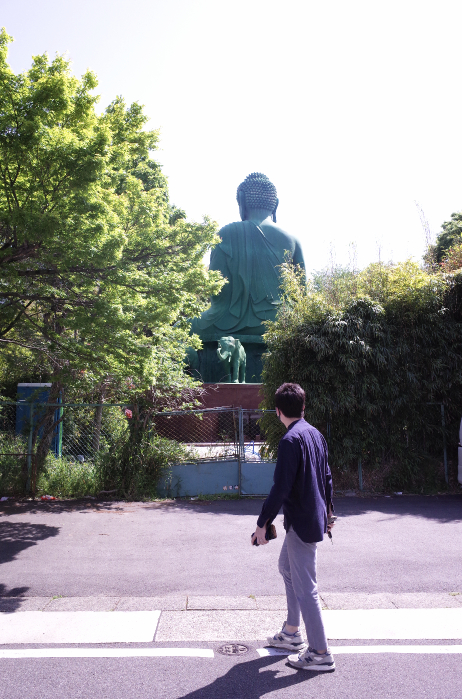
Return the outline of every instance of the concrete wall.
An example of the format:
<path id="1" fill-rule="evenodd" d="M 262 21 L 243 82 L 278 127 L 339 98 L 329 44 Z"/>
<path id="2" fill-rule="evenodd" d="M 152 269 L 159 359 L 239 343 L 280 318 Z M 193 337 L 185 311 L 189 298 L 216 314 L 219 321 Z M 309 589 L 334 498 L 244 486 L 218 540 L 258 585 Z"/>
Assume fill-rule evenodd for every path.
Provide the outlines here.
<path id="1" fill-rule="evenodd" d="M 247 495 L 268 495 L 273 484 L 273 475 L 275 466 L 275 462 L 242 462 L 241 467 L 241 493 Z"/>
<path id="2" fill-rule="evenodd" d="M 193 464 L 180 464 L 173 466 L 171 476 L 160 481 L 158 488 L 159 496 L 179 497 L 186 496 L 194 497 L 200 494 L 206 495 L 211 494 L 239 493 L 235 486 L 239 485 L 239 466 L 238 461 L 212 461 Z M 267 495 L 272 485 L 272 481 L 275 463 L 243 462 L 241 466 L 241 493 L 248 495 Z"/>

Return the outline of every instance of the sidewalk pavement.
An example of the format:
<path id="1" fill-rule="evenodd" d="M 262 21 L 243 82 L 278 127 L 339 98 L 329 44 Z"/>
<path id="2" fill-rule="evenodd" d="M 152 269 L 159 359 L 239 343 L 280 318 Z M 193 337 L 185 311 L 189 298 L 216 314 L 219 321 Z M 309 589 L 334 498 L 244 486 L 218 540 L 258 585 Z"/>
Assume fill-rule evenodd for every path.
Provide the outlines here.
<path id="1" fill-rule="evenodd" d="M 35 613 L 42 612 L 54 617 L 50 630 L 58 631 L 60 620 L 68 624 L 73 617 L 83 617 L 78 624 L 88 628 L 92 623 L 88 613 L 93 613 L 96 625 L 106 624 L 100 613 L 117 612 L 106 621 L 125 618 L 123 623 L 128 623 L 133 613 L 144 612 L 146 617 L 156 611 L 155 642 L 205 642 L 265 639 L 281 627 L 285 616 L 286 604 L 284 596 L 196 596 L 177 595 L 157 597 L 0 597 L 0 609 L 8 638 L 8 618 L 13 612 L 18 623 L 23 611 L 26 624 L 41 624 Z M 321 598 L 328 637 L 336 639 L 462 639 L 462 594 L 456 591 L 449 593 L 352 594 L 348 593 L 324 593 Z M 6 639 L 2 643 L 19 642 Z"/>

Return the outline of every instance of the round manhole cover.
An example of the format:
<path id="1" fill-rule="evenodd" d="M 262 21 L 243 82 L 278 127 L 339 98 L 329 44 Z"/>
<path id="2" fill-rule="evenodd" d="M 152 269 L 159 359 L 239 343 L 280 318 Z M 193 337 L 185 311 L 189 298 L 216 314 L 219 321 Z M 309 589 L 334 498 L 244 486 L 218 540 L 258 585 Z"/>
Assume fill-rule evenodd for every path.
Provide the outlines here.
<path id="1" fill-rule="evenodd" d="M 223 645 L 218 648 L 218 652 L 224 655 L 243 655 L 249 651 L 249 647 L 243 644 L 228 643 L 228 644 Z"/>

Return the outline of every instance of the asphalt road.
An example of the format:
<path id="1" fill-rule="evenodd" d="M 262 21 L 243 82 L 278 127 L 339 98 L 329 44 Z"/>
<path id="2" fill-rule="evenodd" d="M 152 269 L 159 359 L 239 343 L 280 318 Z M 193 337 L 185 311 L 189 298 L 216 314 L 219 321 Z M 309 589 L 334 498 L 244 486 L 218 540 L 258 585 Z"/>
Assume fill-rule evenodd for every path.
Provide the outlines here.
<path id="1" fill-rule="evenodd" d="M 285 658 L 272 657 L 260 658 L 253 651 L 239 659 L 223 657 L 217 654 L 214 659 L 179 659 L 163 658 L 58 660 L 54 659 L 20 661 L 16 660 L 0 661 L 0 698 L 5 699 L 118 699 L 246 699 L 318 699 L 323 696 L 338 699 L 384 699 L 405 697 L 409 699 L 459 699 L 461 695 L 461 656 L 414 656 L 374 655 L 336 656 L 337 668 L 334 673 L 315 673 L 299 671 L 289 666 Z"/>
<path id="2" fill-rule="evenodd" d="M 264 547 L 251 547 L 248 542 L 261 507 L 261 500 L 243 500 L 206 503 L 195 501 L 168 504 L 148 503 L 98 503 L 87 501 L 70 503 L 2 504 L 0 512 L 0 531 L 1 595 L 54 596 L 151 596 L 172 594 L 227 595 L 277 595 L 285 592 L 277 568 L 277 558 L 284 536 L 281 515 L 276 521 L 279 538 Z M 457 591 L 461 586 L 462 536 L 462 496 L 443 496 L 438 497 L 342 498 L 336 501 L 336 512 L 339 518 L 334 530 L 334 545 L 326 539 L 318 548 L 318 579 L 321 592 L 377 593 L 384 592 L 432 592 Z"/>
<path id="3" fill-rule="evenodd" d="M 251 547 L 248 542 L 262 503 L 256 500 L 203 503 L 195 501 L 167 504 L 73 502 L 75 503 L 23 504 L 2 503 L 0 511 L 0 602 L 16 605 L 15 598 L 39 599 L 51 609 L 65 609 L 71 598 L 85 598 L 87 606 L 93 600 L 95 609 L 103 609 L 104 598 L 139 598 L 148 597 L 241 596 L 246 605 L 259 596 L 278 596 L 284 591 L 277 569 L 277 555 L 283 540 L 282 520 L 277 519 L 278 539 L 264 547 Z M 265 641 L 223 637 L 223 641 L 245 641 L 251 650 L 241 657 L 224 657 L 216 652 L 220 642 L 190 641 L 154 642 L 137 646 L 209 648 L 214 650 L 214 658 L 160 657 L 0 659 L 0 699 L 82 699 L 152 699 L 286 699 L 324 695 L 345 699 L 385 699 L 404 696 L 408 699 L 462 699 L 462 652 L 429 654 L 417 651 L 406 654 L 383 652 L 336 655 L 336 672 L 320 675 L 291 668 L 284 657 L 259 657 L 256 651 Z M 378 600 L 379 594 L 433 600 L 443 593 L 462 593 L 462 496 L 343 498 L 335 502 L 339 519 L 334 531 L 334 546 L 327 540 L 318 547 L 320 592 L 330 599 Z M 461 644 L 462 640 L 363 640 L 332 641 L 330 645 L 379 646 L 385 644 L 426 646 Z M 205 614 L 200 612 L 166 612 L 165 620 Z M 248 612 L 233 612 L 230 607 L 227 619 Z M 111 648 L 127 648 L 126 644 L 111 644 Z M 64 597 L 53 601 L 43 600 L 56 595 Z"/>

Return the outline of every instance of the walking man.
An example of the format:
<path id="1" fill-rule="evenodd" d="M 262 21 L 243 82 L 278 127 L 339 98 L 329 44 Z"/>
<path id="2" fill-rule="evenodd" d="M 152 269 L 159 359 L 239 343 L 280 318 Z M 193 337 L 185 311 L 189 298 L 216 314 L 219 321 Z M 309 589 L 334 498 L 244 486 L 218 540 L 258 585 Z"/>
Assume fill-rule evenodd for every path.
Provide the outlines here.
<path id="1" fill-rule="evenodd" d="M 332 495 L 332 477 L 328 463 L 326 442 L 320 432 L 304 420 L 305 392 L 298 384 L 286 383 L 278 388 L 275 395 L 276 414 L 288 430 L 279 443 L 273 486 L 263 505 L 251 543 L 256 539 L 259 546 L 268 543 L 265 537 L 267 524 L 272 522 L 282 506 L 286 533 L 279 560 L 279 570 L 285 583 L 287 602 L 287 618 L 280 632 L 268 639 L 268 644 L 275 647 L 296 650 L 297 654 L 289 656 L 288 661 L 293 667 L 315 671 L 331 671 L 335 669 L 334 659 L 328 648 L 317 590 L 316 563 L 317 544 L 333 526 L 328 521 L 333 512 Z M 300 631 L 300 615 L 304 621 L 308 638 L 308 645 L 303 641 Z"/>

